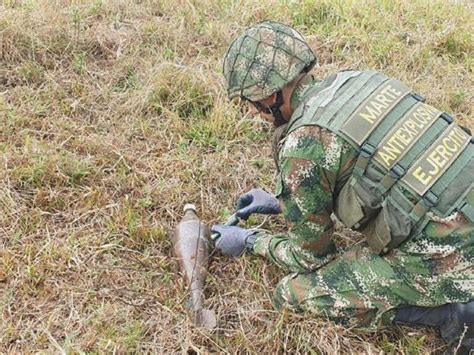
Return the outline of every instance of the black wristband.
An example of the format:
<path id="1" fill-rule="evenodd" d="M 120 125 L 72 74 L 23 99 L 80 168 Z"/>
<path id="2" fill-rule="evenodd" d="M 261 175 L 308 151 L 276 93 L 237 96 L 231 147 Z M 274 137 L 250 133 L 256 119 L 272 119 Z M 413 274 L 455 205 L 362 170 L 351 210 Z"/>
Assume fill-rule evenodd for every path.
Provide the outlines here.
<path id="1" fill-rule="evenodd" d="M 251 234 L 247 235 L 245 239 L 245 242 L 246 250 L 252 253 L 253 249 L 257 235 L 257 231 L 252 231 Z"/>

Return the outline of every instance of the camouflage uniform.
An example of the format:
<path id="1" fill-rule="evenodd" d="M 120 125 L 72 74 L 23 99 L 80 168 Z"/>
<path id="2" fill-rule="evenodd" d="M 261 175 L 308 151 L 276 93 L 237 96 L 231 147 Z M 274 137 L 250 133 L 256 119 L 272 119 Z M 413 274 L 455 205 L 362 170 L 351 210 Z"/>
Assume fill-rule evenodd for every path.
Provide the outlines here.
<path id="1" fill-rule="evenodd" d="M 379 325 L 391 323 L 393 315 L 391 309 L 403 305 L 435 306 L 447 303 L 466 302 L 474 298 L 474 227 L 458 214 L 444 220 L 430 222 L 420 235 L 415 236 L 387 254 L 382 256 L 372 252 L 366 243 L 355 245 L 341 255 L 336 254 L 333 239 L 333 224 L 330 217 L 338 193 L 351 175 L 358 153 L 351 145 L 333 133 L 317 126 L 305 126 L 294 131 L 281 140 L 277 163 L 279 173 L 276 193 L 279 197 L 285 219 L 289 229 L 288 234 L 278 235 L 258 234 L 254 249 L 254 253 L 268 258 L 284 269 L 293 272 L 279 282 L 274 295 L 274 303 L 277 308 L 287 307 L 295 311 L 307 311 L 326 316 L 334 321 L 344 324 L 375 328 Z M 318 83 L 305 83 L 296 92 L 291 103 L 297 107 L 307 88 Z"/>
<path id="2" fill-rule="evenodd" d="M 278 173 L 276 194 L 279 198 L 283 213 L 288 225 L 288 233 L 279 235 L 258 234 L 252 253 L 268 258 L 285 270 L 292 272 L 279 283 L 273 296 L 276 308 L 286 307 L 295 311 L 308 311 L 350 326 L 359 326 L 372 329 L 392 321 L 394 308 L 405 305 L 434 306 L 457 302 L 466 302 L 474 299 L 474 227 L 463 215 L 455 213 L 447 218 L 430 221 L 400 244 L 392 245 L 381 253 L 375 253 L 366 242 L 360 243 L 339 254 L 333 241 L 334 231 L 330 215 L 344 202 L 337 199 L 354 174 L 359 153 L 349 142 L 329 130 L 316 125 L 303 125 L 278 138 L 275 156 Z M 280 90 L 302 72 L 311 69 L 315 62 L 314 56 L 300 34 L 284 25 L 265 22 L 250 28 L 230 46 L 224 64 L 224 72 L 228 85 L 228 94 L 230 99 L 239 96 L 252 101 L 261 100 Z M 315 87 L 322 84 L 315 81 L 308 75 L 299 84 L 292 95 L 291 104 L 295 111 Z M 285 132 L 284 126 L 277 131 Z"/>

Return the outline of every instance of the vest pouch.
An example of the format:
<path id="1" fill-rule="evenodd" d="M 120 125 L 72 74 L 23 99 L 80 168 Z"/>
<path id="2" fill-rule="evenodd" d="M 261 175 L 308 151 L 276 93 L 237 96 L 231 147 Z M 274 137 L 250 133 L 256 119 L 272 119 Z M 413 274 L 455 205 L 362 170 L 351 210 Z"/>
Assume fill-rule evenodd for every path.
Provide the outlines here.
<path id="1" fill-rule="evenodd" d="M 405 211 L 389 196 L 382 202 L 382 209 L 374 220 L 370 222 L 362 232 L 365 237 L 368 244 L 372 251 L 378 254 L 385 253 L 394 248 L 404 241 L 409 238 L 414 227 L 413 222 Z"/>
<path id="2" fill-rule="evenodd" d="M 358 228 L 358 224 L 363 220 L 365 216 L 361 203 L 358 198 L 355 192 L 352 184 L 348 180 L 339 193 L 335 210 L 335 213 L 338 218 L 346 227 L 351 228 Z"/>

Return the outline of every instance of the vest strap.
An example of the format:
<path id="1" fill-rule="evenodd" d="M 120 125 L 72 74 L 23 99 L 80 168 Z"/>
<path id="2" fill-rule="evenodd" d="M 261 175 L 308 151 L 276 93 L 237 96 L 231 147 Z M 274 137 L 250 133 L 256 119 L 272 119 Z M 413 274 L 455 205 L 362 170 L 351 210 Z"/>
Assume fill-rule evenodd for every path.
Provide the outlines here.
<path id="1" fill-rule="evenodd" d="M 397 163 L 392 168 L 382 179 L 380 183 L 377 187 L 378 191 L 382 194 L 386 193 L 387 191 L 391 189 L 394 184 L 401 178 L 405 175 L 407 169 L 402 166 L 401 164 Z"/>
<path id="2" fill-rule="evenodd" d="M 334 99 L 337 91 L 350 79 L 359 75 L 362 72 L 356 71 L 344 71 L 346 72 L 339 73 L 332 79 L 330 83 L 328 81 L 325 87 L 319 89 L 317 96 L 311 95 L 310 99 L 305 103 L 305 117 L 311 118 L 315 116 L 316 111 L 325 106 Z M 320 122 L 320 126 L 324 126 L 322 122 Z"/>
<path id="3" fill-rule="evenodd" d="M 434 207 L 438 203 L 439 197 L 430 191 L 428 191 L 418 202 L 414 207 L 410 213 L 409 215 L 412 220 L 416 223 L 417 223 L 423 218 L 430 208 Z"/>
<path id="4" fill-rule="evenodd" d="M 462 214 L 467 218 L 470 223 L 474 223 L 474 207 L 467 202 L 466 201 L 460 209 L 459 209 Z"/>
<path id="5" fill-rule="evenodd" d="M 343 122 L 334 122 L 334 116 L 343 109 L 348 102 L 353 100 L 356 98 L 354 96 L 362 91 L 366 91 L 367 84 L 372 80 L 372 82 L 375 75 L 379 76 L 381 75 L 374 71 L 368 71 L 360 74 L 356 83 L 355 83 L 348 88 L 342 92 L 343 88 L 341 88 L 341 93 L 331 104 L 331 106 L 326 109 L 318 119 L 319 123 L 323 125 L 328 125 L 332 122 L 339 127 Z M 340 117 L 347 118 L 347 116 L 341 115 L 337 115 Z M 380 80 L 384 80 L 381 76 Z M 373 89 L 369 89 L 370 93 Z"/>
<path id="6" fill-rule="evenodd" d="M 355 177 L 362 177 L 372 157 L 375 153 L 377 148 L 368 141 L 366 141 L 362 146 L 360 149 L 360 153 L 356 162 L 354 166 L 353 173 Z"/>

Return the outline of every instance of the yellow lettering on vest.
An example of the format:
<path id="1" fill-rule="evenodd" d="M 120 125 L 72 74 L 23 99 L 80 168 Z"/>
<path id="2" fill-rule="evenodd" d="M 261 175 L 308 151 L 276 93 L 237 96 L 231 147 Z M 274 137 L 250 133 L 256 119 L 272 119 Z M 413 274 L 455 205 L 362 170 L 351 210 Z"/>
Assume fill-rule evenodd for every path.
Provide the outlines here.
<path id="1" fill-rule="evenodd" d="M 415 119 L 421 123 L 421 124 L 425 125 L 428 121 L 428 116 L 427 116 L 422 112 L 419 110 L 413 114 L 414 119 Z"/>
<path id="2" fill-rule="evenodd" d="M 418 111 L 413 114 L 413 117 L 419 121 L 420 123 L 424 124 L 424 125 L 428 123 L 429 117 L 425 112 Z"/>
<path id="3" fill-rule="evenodd" d="M 439 112 L 437 109 L 429 105 L 425 104 L 422 105 L 423 110 L 427 113 L 427 115 L 431 116 L 432 115 Z"/>
<path id="4" fill-rule="evenodd" d="M 465 134 L 463 130 L 459 127 L 455 127 L 450 134 L 449 137 L 453 139 L 454 142 L 458 145 L 462 145 L 465 139 Z"/>
<path id="5" fill-rule="evenodd" d="M 426 161 L 432 165 L 433 169 L 427 172 L 431 175 L 437 175 L 446 162 L 446 160 L 444 160 L 440 157 L 439 153 L 435 150 L 436 151 L 431 152 L 427 158 L 426 157 Z"/>
<path id="6" fill-rule="evenodd" d="M 399 153 L 404 149 L 404 145 L 401 142 L 397 141 L 397 137 L 395 133 L 389 140 L 387 143 L 388 144 L 394 149 L 393 146 L 396 145 L 397 145 L 399 149 L 397 149 L 398 153 Z"/>
<path id="7" fill-rule="evenodd" d="M 396 129 L 388 134 L 388 135 L 381 143 L 377 155 L 378 161 L 383 165 L 389 168 L 404 155 L 404 154 L 413 144 L 416 139 L 428 128 L 429 124 L 439 117 L 439 111 L 425 104 L 419 104 L 414 110 L 402 117 L 402 121 L 404 119 Z"/>
<path id="8" fill-rule="evenodd" d="M 426 125 L 428 123 L 427 120 L 421 120 L 414 115 L 413 115 L 410 122 L 412 122 L 416 125 L 419 130 L 422 130 Z"/>
<path id="9" fill-rule="evenodd" d="M 385 152 L 380 152 L 379 155 L 381 158 L 387 169 L 391 166 L 392 162 L 396 160 L 395 159 L 396 157 L 392 155 L 384 153 Z"/>
<path id="10" fill-rule="evenodd" d="M 375 97 L 375 98 L 378 102 L 386 106 L 387 108 L 390 105 L 393 100 L 389 99 L 389 98 L 382 94 L 380 94 Z"/>
<path id="11" fill-rule="evenodd" d="M 424 185 L 426 185 L 431 181 L 433 177 L 431 176 L 426 175 L 426 173 L 424 173 L 422 168 L 421 167 L 417 167 L 413 172 L 412 175 L 419 181 Z"/>
<path id="12" fill-rule="evenodd" d="M 442 161 L 442 165 L 439 166 L 441 167 L 445 165 L 445 164 L 453 155 L 452 153 L 448 151 L 444 145 L 440 145 L 435 148 L 435 150 L 443 160 Z M 445 140 L 444 138 L 443 141 Z"/>
<path id="13" fill-rule="evenodd" d="M 388 167 L 390 167 L 392 161 L 393 162 L 401 152 L 401 150 L 396 148 L 393 144 L 394 143 L 393 141 L 389 141 L 386 145 L 382 146 L 379 153 L 383 161 L 386 165 Z"/>
<path id="14" fill-rule="evenodd" d="M 369 107 L 366 107 L 367 112 L 366 113 L 362 112 L 361 111 L 360 116 L 371 124 L 375 123 L 374 122 L 378 117 L 380 113 L 381 112 L 376 112 L 373 108 Z"/>
<path id="15" fill-rule="evenodd" d="M 425 104 L 422 104 L 417 110 L 414 114 L 414 117 L 422 123 L 425 124 L 432 120 L 432 119 L 438 117 L 436 116 L 432 116 L 438 111 L 434 108 Z"/>
<path id="16" fill-rule="evenodd" d="M 410 138 L 414 137 L 418 134 L 418 130 L 416 129 L 420 129 L 424 127 L 422 126 L 420 127 L 419 125 L 412 121 L 408 121 L 403 125 L 406 126 L 401 128 L 401 129 L 405 129 L 410 136 Z"/>
<path id="17" fill-rule="evenodd" d="M 371 104 L 373 108 L 377 110 L 379 114 L 383 111 L 383 109 L 387 108 L 389 106 L 382 104 L 377 103 L 379 102 L 373 101 Z"/>
<path id="18" fill-rule="evenodd" d="M 423 155 L 415 161 L 403 179 L 412 189 L 422 196 L 447 170 L 467 145 L 469 144 L 471 137 L 465 133 L 460 127 L 455 124 L 450 124 L 443 133 L 432 145 L 428 147 Z M 437 110 L 436 114 L 440 113 Z"/>
<path id="19" fill-rule="evenodd" d="M 407 146 L 410 142 L 410 137 L 403 132 L 404 131 L 398 130 L 395 134 L 402 142 L 404 146 Z"/>
<path id="20" fill-rule="evenodd" d="M 448 137 L 443 139 L 442 143 L 446 150 L 447 149 L 449 151 L 454 153 L 454 152 L 458 151 L 459 145 L 458 143 Z"/>
<path id="21" fill-rule="evenodd" d="M 465 137 L 462 131 L 459 131 L 459 128 L 455 127 L 448 135 L 448 136 L 442 139 L 438 144 L 428 155 L 425 159 L 425 162 L 431 165 L 431 170 L 427 171 L 420 166 L 415 169 L 412 174 L 419 181 L 426 185 L 430 182 L 432 178 L 440 174 L 440 173 L 445 166 L 459 151 L 463 144 L 463 140 Z"/>
<path id="22" fill-rule="evenodd" d="M 393 87 L 392 85 L 388 85 L 387 87 L 382 90 L 381 89 L 381 94 L 386 95 L 393 99 L 395 99 L 403 94 L 401 92 Z"/>

